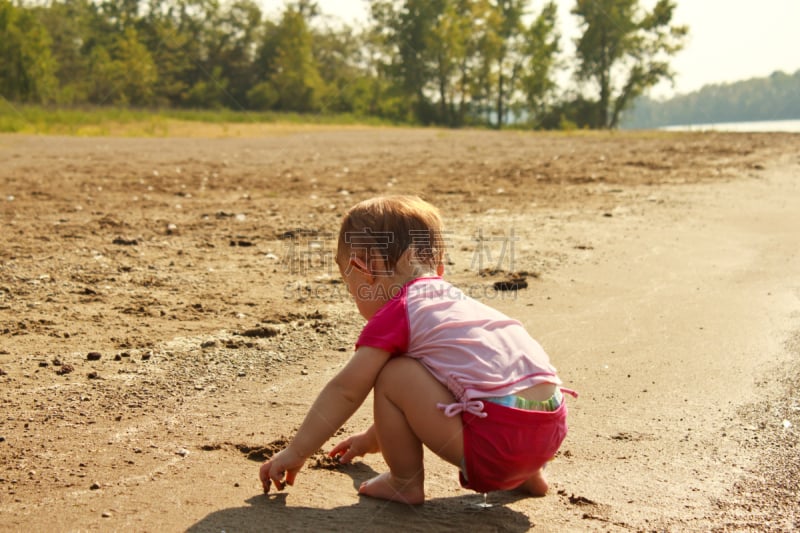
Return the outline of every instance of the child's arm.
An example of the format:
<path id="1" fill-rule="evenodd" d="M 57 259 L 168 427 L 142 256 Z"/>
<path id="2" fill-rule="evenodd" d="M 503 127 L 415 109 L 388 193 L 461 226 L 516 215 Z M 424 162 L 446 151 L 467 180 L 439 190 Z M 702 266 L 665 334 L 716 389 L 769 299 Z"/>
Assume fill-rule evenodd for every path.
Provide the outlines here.
<path id="1" fill-rule="evenodd" d="M 378 442 L 374 424 L 368 430 L 351 436 L 338 444 L 329 452 L 329 457 L 338 457 L 340 463 L 345 464 L 351 462 L 353 458 L 371 453 L 376 453 L 380 451 L 380 447 Z"/>
<path id="2" fill-rule="evenodd" d="M 318 450 L 349 418 L 363 402 L 374 385 L 378 375 L 390 356 L 389 352 L 371 347 L 363 346 L 358 348 L 349 362 L 323 389 L 310 409 L 296 434 L 287 448 L 275 455 L 260 468 L 260 476 L 265 492 L 269 489 L 270 481 L 274 481 L 278 489 L 283 489 L 284 482 L 292 485 L 297 473 L 304 464 L 306 459 Z"/>

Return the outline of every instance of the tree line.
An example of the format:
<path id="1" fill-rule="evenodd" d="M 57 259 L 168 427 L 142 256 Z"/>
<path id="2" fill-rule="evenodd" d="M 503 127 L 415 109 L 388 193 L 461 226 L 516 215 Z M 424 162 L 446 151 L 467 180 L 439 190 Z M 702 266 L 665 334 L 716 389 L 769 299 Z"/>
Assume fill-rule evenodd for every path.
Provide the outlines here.
<path id="1" fill-rule="evenodd" d="M 314 0 L 288 1 L 279 16 L 269 19 L 254 0 L 55 0 L 44 2 L 0 0 L 0 95 L 10 102 L 46 104 L 287 111 L 303 113 L 349 113 L 400 122 L 449 126 L 486 125 L 499 128 L 510 123 L 537 128 L 615 128 L 632 102 L 660 81 L 673 77 L 668 60 L 682 48 L 688 28 L 672 24 L 674 1 L 658 0 L 649 12 L 636 0 L 576 0 L 570 14 L 578 19 L 580 32 L 571 58 L 564 55 L 555 2 L 522 0 L 372 0 L 368 25 L 362 28 L 326 24 Z M 556 82 L 567 73 L 570 84 Z"/>
<path id="2" fill-rule="evenodd" d="M 684 95 L 680 95 L 666 101 L 660 101 L 645 97 L 637 101 L 623 123 L 624 128 L 649 128 L 674 125 L 709 124 L 716 123 L 800 119 L 800 69 L 793 74 L 777 71 L 767 77 L 750 79 L 733 83 L 707 85 L 697 91 Z"/>

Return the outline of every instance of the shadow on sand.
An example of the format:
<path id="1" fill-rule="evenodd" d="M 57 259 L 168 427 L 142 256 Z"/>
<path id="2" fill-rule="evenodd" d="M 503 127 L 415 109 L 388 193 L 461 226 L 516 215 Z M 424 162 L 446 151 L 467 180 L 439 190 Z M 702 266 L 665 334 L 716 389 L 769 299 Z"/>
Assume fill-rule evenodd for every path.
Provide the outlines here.
<path id="1" fill-rule="evenodd" d="M 208 515 L 187 530 L 192 533 L 209 532 L 284 531 L 337 531 L 358 532 L 389 531 L 416 531 L 420 532 L 443 531 L 497 531 L 520 532 L 531 530 L 532 524 L 525 514 L 510 509 L 504 505 L 526 496 L 513 492 L 496 492 L 489 495 L 491 507 L 482 508 L 477 505 L 483 501 L 482 495 L 475 493 L 454 497 L 428 499 L 424 505 L 410 506 L 361 496 L 356 504 L 329 509 L 287 506 L 287 493 L 275 493 L 254 495 L 246 500 L 244 506 L 219 510 Z M 358 467 L 339 470 L 353 478 L 355 490 L 365 480 L 378 474 L 361 463 Z"/>

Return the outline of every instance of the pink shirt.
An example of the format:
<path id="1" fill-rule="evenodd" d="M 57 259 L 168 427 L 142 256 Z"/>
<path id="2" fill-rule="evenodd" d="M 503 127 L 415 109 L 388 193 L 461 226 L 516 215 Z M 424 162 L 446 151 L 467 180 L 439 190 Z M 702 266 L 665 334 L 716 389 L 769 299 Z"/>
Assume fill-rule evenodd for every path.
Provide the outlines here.
<path id="1" fill-rule="evenodd" d="M 355 346 L 368 346 L 386 350 L 394 356 L 403 355 L 417 359 L 442 383 L 450 390 L 460 403 L 475 399 L 509 395 L 541 383 L 562 384 L 544 350 L 526 331 L 519 322 L 488 306 L 469 297 L 449 283 L 438 277 L 417 278 L 404 286 L 399 294 L 386 303 L 366 324 Z"/>

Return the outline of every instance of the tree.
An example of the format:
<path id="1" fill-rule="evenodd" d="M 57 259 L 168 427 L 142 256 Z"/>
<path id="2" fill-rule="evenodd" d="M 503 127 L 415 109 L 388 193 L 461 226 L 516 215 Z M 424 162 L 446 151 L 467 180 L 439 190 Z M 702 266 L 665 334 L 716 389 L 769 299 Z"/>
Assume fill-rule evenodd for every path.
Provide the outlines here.
<path id="1" fill-rule="evenodd" d="M 516 90 L 523 61 L 522 51 L 524 26 L 522 20 L 526 6 L 528 0 L 496 0 L 490 20 L 490 31 L 484 50 L 488 63 L 494 71 L 495 88 L 494 92 L 496 103 L 494 111 L 496 116 L 496 126 L 499 130 L 506 121 L 510 99 Z"/>
<path id="2" fill-rule="evenodd" d="M 92 48 L 89 54 L 89 75 L 88 100 L 95 104 L 104 105 L 116 102 L 116 81 L 117 69 L 107 49 L 101 45 L 97 45 Z"/>
<path id="3" fill-rule="evenodd" d="M 133 26 L 128 26 L 115 38 L 110 51 L 99 44 L 92 49 L 90 64 L 92 84 L 90 95 L 92 102 L 100 104 L 113 103 L 117 104 L 142 106 L 152 103 L 154 96 L 153 88 L 157 79 L 157 70 L 149 51 L 138 39 L 138 35 Z"/>
<path id="4" fill-rule="evenodd" d="M 127 27 L 117 39 L 115 52 L 118 71 L 118 88 L 121 95 L 120 100 L 130 104 L 140 106 L 152 103 L 154 96 L 154 88 L 158 75 L 156 66 L 149 51 L 139 40 L 137 31 L 132 27 Z"/>
<path id="5" fill-rule="evenodd" d="M 513 109 L 520 116 L 530 114 L 529 101 L 541 106 L 554 86 L 551 79 L 558 47 L 558 36 L 555 32 L 556 7 L 553 2 L 547 3 L 541 14 L 527 28 L 525 23 L 529 0 L 377 0 L 371 4 L 375 33 L 381 37 L 386 47 L 386 69 L 420 122 L 459 126 L 471 120 L 495 124 L 498 128 L 508 121 L 509 111 Z"/>
<path id="6" fill-rule="evenodd" d="M 673 0 L 659 0 L 651 12 L 642 13 L 638 0 L 578 0 L 571 13 L 581 17 L 582 35 L 577 41 L 578 79 L 594 83 L 599 94 L 593 115 L 588 122 L 596 128 L 614 128 L 618 125 L 621 112 L 631 105 L 634 99 L 663 79 L 672 79 L 673 74 L 669 67 L 668 59 L 683 47 L 683 41 L 688 31 L 685 26 L 670 26 L 675 6 Z"/>
<path id="7" fill-rule="evenodd" d="M 432 34 L 435 23 L 443 13 L 446 0 L 377 0 L 371 3 L 371 15 L 378 34 L 384 39 L 389 55 L 387 59 L 387 72 L 402 90 L 403 95 L 418 120 L 424 123 L 432 122 L 434 118 L 426 92 L 428 86 L 434 78 L 435 52 L 432 46 Z"/>
<path id="8" fill-rule="evenodd" d="M 477 13 L 483 14 L 475 19 L 485 21 L 476 27 L 477 45 L 475 56 L 479 58 L 480 66 L 474 70 L 473 76 L 478 82 L 475 94 L 488 113 L 487 121 L 499 129 L 510 121 L 509 116 L 512 111 L 516 120 L 526 115 L 531 123 L 537 123 L 536 117 L 543 112 L 544 105 L 555 86 L 552 78 L 559 46 L 559 34 L 555 31 L 557 10 L 555 3 L 550 1 L 544 5 L 541 12 L 526 26 L 530 14 L 528 0 L 477 0 L 475 4 Z"/>
<path id="9" fill-rule="evenodd" d="M 157 69 L 157 77 L 153 87 L 155 104 L 179 106 L 186 103 L 187 94 L 191 84 L 195 82 L 199 64 L 202 33 L 192 31 L 196 27 L 193 19 L 181 3 L 172 1 L 149 0 L 147 9 L 137 25 L 140 40 L 147 48 Z"/>
<path id="10" fill-rule="evenodd" d="M 375 116 L 399 122 L 409 122 L 415 120 L 406 91 L 400 82 L 392 65 L 394 48 L 387 38 L 383 28 L 377 25 L 373 25 L 365 30 L 360 37 L 360 65 L 363 69 L 363 75 L 347 87 L 347 92 L 352 101 L 354 113 L 358 114 Z"/>
<path id="11" fill-rule="evenodd" d="M 488 105 L 493 108 L 498 129 L 507 119 L 508 111 L 517 96 L 525 61 L 525 39 L 523 17 L 529 0 L 446 0 L 433 26 L 427 45 L 432 52 L 434 82 L 438 95 L 439 121 L 451 127 L 465 123 L 467 110 L 478 100 L 494 101 Z"/>
<path id="12" fill-rule="evenodd" d="M 140 0 L 104 0 L 99 3 L 100 12 L 102 13 L 104 21 L 108 24 L 113 34 L 118 34 L 135 25 L 139 21 Z"/>
<path id="13" fill-rule="evenodd" d="M 228 81 L 222 74 L 222 70 L 220 66 L 215 66 L 209 74 L 207 78 L 198 80 L 186 93 L 184 97 L 185 103 L 192 107 L 196 108 L 219 109 L 223 108 L 227 93 Z"/>
<path id="14" fill-rule="evenodd" d="M 150 13 L 159 13 L 146 21 L 149 47 L 152 51 L 159 67 L 160 88 L 170 101 L 186 106 L 218 108 L 226 106 L 242 108 L 241 103 L 231 96 L 228 90 L 230 83 L 224 68 L 226 37 L 221 31 L 226 14 L 221 8 L 219 0 L 172 0 L 165 2 L 150 0 Z"/>
<path id="15" fill-rule="evenodd" d="M 410 0 L 401 1 L 381 0 L 372 3 L 372 17 L 375 24 L 374 34 L 382 39 L 385 49 L 385 70 L 394 82 L 418 121 L 424 123 L 434 122 L 454 126 L 464 124 L 468 112 L 476 100 L 484 99 L 490 91 L 486 85 L 494 72 L 488 63 L 491 52 L 500 46 L 493 30 L 491 17 L 494 12 L 490 0 L 438 0 L 432 1 Z"/>
<path id="16" fill-rule="evenodd" d="M 527 109 L 531 116 L 531 122 L 538 126 L 541 118 L 546 114 L 549 96 L 555 88 L 555 83 L 553 79 L 553 72 L 556 66 L 556 58 L 559 51 L 559 35 L 556 31 L 557 9 L 555 2 L 551 1 L 545 5 L 540 13 L 527 29 L 524 50 L 526 61 L 525 70 L 521 79 L 521 85 L 527 101 Z"/>
<path id="17" fill-rule="evenodd" d="M 57 65 L 55 73 L 60 87 L 55 98 L 57 102 L 68 104 L 87 102 L 90 81 L 89 70 L 89 59 L 86 46 L 92 32 L 92 25 L 97 13 L 97 7 L 88 0 L 63 0 L 59 2 L 53 2 L 50 6 L 35 8 L 36 17 L 45 27 L 51 38 L 50 51 Z"/>
<path id="18" fill-rule="evenodd" d="M 303 112 L 319 111 L 321 104 L 321 98 L 324 88 L 317 63 L 313 51 L 313 37 L 307 22 L 307 17 L 312 17 L 317 13 L 314 2 L 301 1 L 296 4 L 288 4 L 278 24 L 268 22 L 265 29 L 263 41 L 257 55 L 257 68 L 260 79 L 266 79 L 269 87 L 261 85 L 259 95 L 276 95 L 275 107 L 281 110 Z"/>
<path id="19" fill-rule="evenodd" d="M 242 109 L 246 107 L 247 93 L 256 82 L 253 66 L 258 43 L 261 39 L 262 21 L 261 10 L 253 0 L 235 0 L 221 9 L 210 10 L 204 28 L 206 56 L 204 58 L 207 72 L 217 72 L 213 80 L 201 80 L 210 84 L 217 82 L 219 86 L 225 85 L 225 104 L 229 107 Z"/>
<path id="20" fill-rule="evenodd" d="M 426 43 L 431 52 L 434 77 L 438 93 L 439 115 L 439 120 L 450 127 L 459 124 L 463 115 L 456 112 L 454 104 L 459 89 L 463 89 L 463 85 L 459 86 L 458 81 L 458 74 L 466 75 L 465 67 L 469 45 L 469 36 L 476 21 L 471 18 L 471 1 L 454 1 L 450 0 L 444 3 L 442 12 L 437 16 Z M 463 92 L 461 98 L 461 104 L 465 103 Z"/>
<path id="21" fill-rule="evenodd" d="M 363 35 L 355 32 L 351 27 L 345 26 L 341 28 L 327 27 L 313 31 L 313 52 L 324 87 L 321 98 L 322 109 L 329 112 L 355 112 L 357 107 L 356 100 L 361 100 L 366 96 L 363 92 L 368 86 L 364 79 L 368 74 L 364 50 L 365 43 Z M 358 105 L 361 115 L 369 105 L 359 101 Z"/>
<path id="22" fill-rule="evenodd" d="M 47 31 L 30 10 L 20 7 L 15 7 L 9 0 L 0 0 L 0 78 L 0 96 L 17 102 L 46 102 L 53 96 L 56 86 L 56 65 L 50 51 L 50 37 Z"/>
<path id="23" fill-rule="evenodd" d="M 491 5 L 489 0 L 459 0 L 454 3 L 456 11 L 460 14 L 458 39 L 455 57 L 457 71 L 455 83 L 456 87 L 454 92 L 458 101 L 455 110 L 456 115 L 453 121 L 453 125 L 462 125 L 468 122 L 480 121 L 480 103 L 487 98 L 489 91 L 484 82 L 487 78 L 484 57 L 484 46 L 489 28 L 489 15 L 491 11 Z"/>

